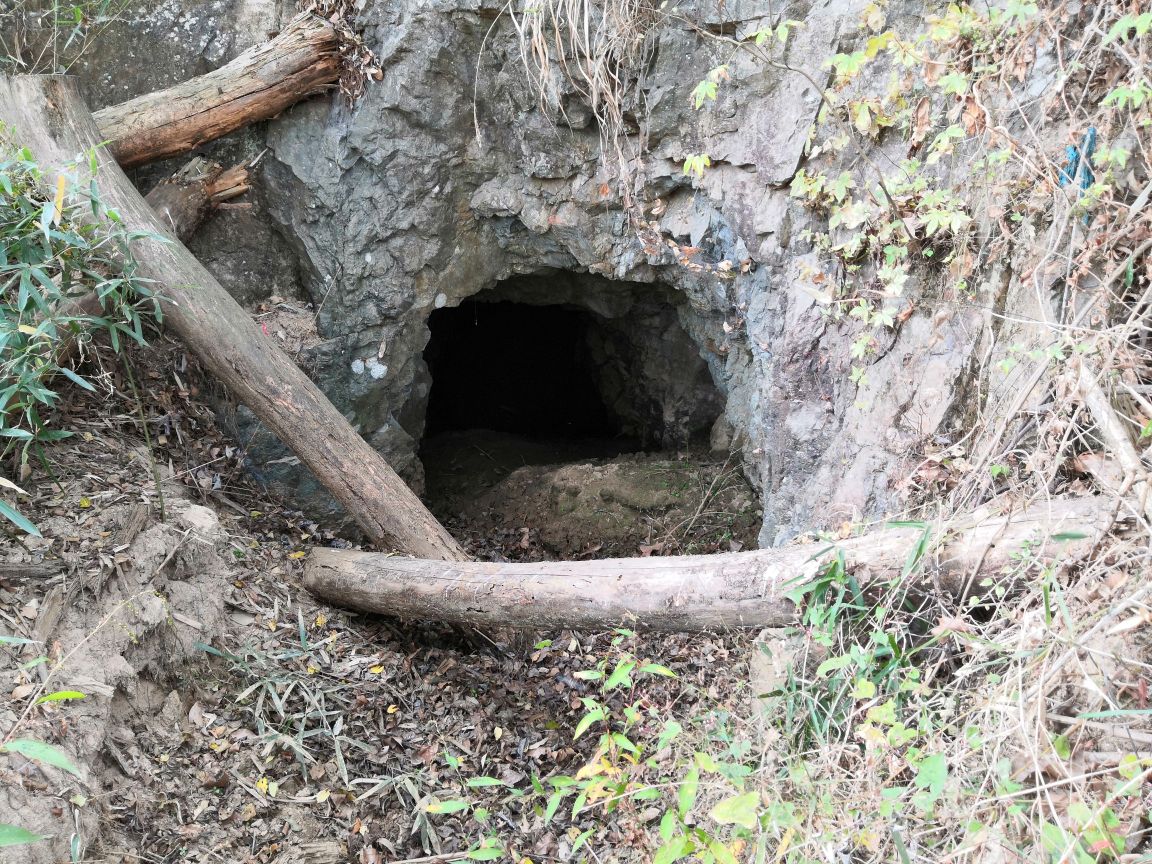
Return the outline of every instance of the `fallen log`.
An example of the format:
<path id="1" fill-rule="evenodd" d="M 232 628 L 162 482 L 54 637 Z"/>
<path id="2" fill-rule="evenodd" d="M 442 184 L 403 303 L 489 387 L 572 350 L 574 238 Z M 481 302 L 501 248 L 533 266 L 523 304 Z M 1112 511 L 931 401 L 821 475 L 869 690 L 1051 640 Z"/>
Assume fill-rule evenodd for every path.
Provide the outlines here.
<path id="1" fill-rule="evenodd" d="M 924 528 L 889 526 L 855 538 L 772 549 L 714 555 L 533 563 L 448 563 L 366 552 L 321 548 L 312 550 L 304 566 L 304 586 L 317 598 L 345 608 L 408 618 L 484 626 L 595 629 L 617 626 L 674 631 L 783 626 L 796 623 L 796 609 L 787 594 L 814 577 L 835 554 L 843 553 L 846 565 L 863 585 L 901 578 L 910 554 L 923 542 Z M 1074 560 L 1088 554 L 1114 520 L 1104 498 L 1057 499 L 1011 515 L 977 514 L 964 524 L 929 526 L 931 545 L 925 559 L 925 578 L 958 595 L 973 573 L 993 574 L 1006 567 L 1027 567 L 1030 561 Z M 1023 565 L 1014 557 L 1028 541 L 1028 559 Z"/>
<path id="2" fill-rule="evenodd" d="M 330 22 L 306 12 L 294 19 L 273 40 L 252 48 L 219 69 L 164 90 L 153 92 L 94 113 L 101 137 L 122 167 L 128 168 L 190 152 L 194 148 L 256 121 L 272 118 L 302 99 L 337 86 L 342 68 L 338 33 Z"/>
<path id="3" fill-rule="evenodd" d="M 377 452 L 368 445 L 321 392 L 185 248 L 171 234 L 100 143 L 103 138 L 71 81 L 56 76 L 0 76 L 0 120 L 15 129 L 47 175 L 71 170 L 77 155 L 92 151 L 99 167 L 98 181 L 104 202 L 118 211 L 125 224 L 136 230 L 154 232 L 159 238 L 144 238 L 133 244 L 140 277 L 153 281 L 162 303 L 165 321 L 218 379 L 276 434 L 332 493 L 375 543 L 392 543 L 407 552 L 431 558 L 459 560 L 465 557 L 463 551 Z"/>

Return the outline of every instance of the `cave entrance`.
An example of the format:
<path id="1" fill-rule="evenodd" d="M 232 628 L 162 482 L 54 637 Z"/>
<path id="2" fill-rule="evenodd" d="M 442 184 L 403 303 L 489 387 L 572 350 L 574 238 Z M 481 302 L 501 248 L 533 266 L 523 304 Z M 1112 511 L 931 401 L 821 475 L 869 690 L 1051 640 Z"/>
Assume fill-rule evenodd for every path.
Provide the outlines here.
<path id="1" fill-rule="evenodd" d="M 468 300 L 457 307 L 435 310 L 430 321 L 431 337 L 424 355 L 432 380 L 426 417 L 425 438 L 453 431 L 485 430 L 523 437 L 529 440 L 601 441 L 618 438 L 620 448 L 639 447 L 633 437 L 626 435 L 621 419 L 608 408 L 598 375 L 591 331 L 598 326 L 594 314 L 572 306 L 533 306 L 521 303 Z"/>
<path id="2" fill-rule="evenodd" d="M 592 465 L 588 470 L 614 472 L 611 460 L 683 460 L 694 447 L 707 455 L 709 434 L 725 405 L 700 350 L 681 322 L 683 296 L 662 285 L 613 281 L 586 274 L 553 272 L 511 278 L 458 304 L 433 311 L 429 319 L 430 336 L 423 357 L 428 373 L 428 392 L 420 454 L 425 470 L 426 498 L 433 511 L 450 525 L 461 512 L 498 509 L 505 478 L 529 477 L 528 486 L 565 485 L 582 489 L 590 484 L 574 474 L 567 479 L 516 470 L 530 466 Z M 626 489 L 606 489 L 603 495 L 647 500 L 651 489 L 637 493 L 632 479 Z M 548 499 L 564 509 L 562 489 Z M 503 499 L 525 497 L 522 491 L 508 489 Z"/>

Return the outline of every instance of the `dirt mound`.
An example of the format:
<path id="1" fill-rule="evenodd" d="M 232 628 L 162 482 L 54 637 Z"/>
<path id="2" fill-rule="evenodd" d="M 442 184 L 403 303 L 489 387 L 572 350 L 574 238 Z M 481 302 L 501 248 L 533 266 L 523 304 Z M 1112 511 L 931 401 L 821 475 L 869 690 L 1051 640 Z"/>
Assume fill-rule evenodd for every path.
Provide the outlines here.
<path id="1" fill-rule="evenodd" d="M 733 463 L 700 455 L 678 459 L 664 455 L 628 454 L 611 458 L 562 465 L 526 466 L 517 470 L 457 511 L 456 528 L 471 536 L 493 536 L 501 532 L 519 534 L 519 545 L 525 548 L 538 544 L 544 556 L 561 558 L 598 557 L 625 557 L 729 551 L 755 547 L 760 515 L 756 496 Z"/>

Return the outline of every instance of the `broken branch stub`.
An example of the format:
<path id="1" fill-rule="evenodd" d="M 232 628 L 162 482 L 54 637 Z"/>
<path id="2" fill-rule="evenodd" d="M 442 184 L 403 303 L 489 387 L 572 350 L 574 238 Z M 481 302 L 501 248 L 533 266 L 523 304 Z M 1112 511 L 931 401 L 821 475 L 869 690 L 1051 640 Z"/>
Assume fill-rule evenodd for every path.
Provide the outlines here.
<path id="1" fill-rule="evenodd" d="M 864 585 L 901 578 L 910 553 L 924 540 L 924 528 L 891 526 L 848 540 L 726 554 L 538 563 L 448 563 L 336 549 L 313 549 L 304 566 L 304 584 L 315 597 L 340 607 L 407 618 L 464 624 L 540 628 L 602 629 L 618 625 L 675 632 L 743 627 L 772 627 L 797 623 L 797 613 L 787 594 L 814 577 L 835 552 L 843 551 L 847 565 Z M 929 526 L 931 543 L 923 563 L 936 584 L 958 595 L 974 573 L 987 574 L 1022 565 L 1011 557 L 1027 544 L 1032 559 L 1074 561 L 1088 554 L 1112 523 L 1111 509 L 1095 497 L 1057 499 L 1008 515 L 978 514 L 965 523 Z"/>
<path id="2" fill-rule="evenodd" d="M 466 555 L 378 453 L 367 444 L 317 387 L 260 328 L 181 243 L 169 234 L 164 224 L 101 144 L 102 136 L 71 81 L 60 77 L 0 76 L 0 120 L 16 130 L 46 174 L 69 171 L 78 155 L 92 150 L 99 165 L 98 181 L 104 203 L 118 211 L 126 226 L 158 235 L 139 239 L 134 245 L 138 276 L 152 281 L 163 306 L 165 320 L 210 371 L 301 459 L 375 542 L 392 543 L 407 552 L 435 559 L 460 560 Z"/>

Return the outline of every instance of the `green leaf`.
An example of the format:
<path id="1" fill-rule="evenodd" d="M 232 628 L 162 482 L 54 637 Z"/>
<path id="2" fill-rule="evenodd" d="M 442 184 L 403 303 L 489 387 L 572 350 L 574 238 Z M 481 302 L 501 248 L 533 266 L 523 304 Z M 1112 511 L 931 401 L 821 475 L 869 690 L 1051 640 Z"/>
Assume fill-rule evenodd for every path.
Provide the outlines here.
<path id="1" fill-rule="evenodd" d="M 79 770 L 62 750 L 53 746 L 31 739 L 17 739 L 8 742 L 0 747 L 0 751 L 17 753 L 27 758 L 60 768 L 78 777 L 81 776 Z"/>
<path id="2" fill-rule="evenodd" d="M 573 740 L 579 739 L 594 723 L 603 719 L 605 715 L 602 708 L 595 708 L 584 715 L 576 726 L 573 736 Z"/>
<path id="3" fill-rule="evenodd" d="M 564 796 L 564 792 L 556 791 L 548 799 L 544 815 L 544 825 L 549 824 L 557 811 L 560 804 Z"/>
<path id="4" fill-rule="evenodd" d="M 682 733 L 683 729 L 682 725 L 674 719 L 670 719 L 666 723 L 656 742 L 655 751 L 658 752 L 664 749 L 678 736 Z"/>
<path id="5" fill-rule="evenodd" d="M 714 857 L 717 864 L 738 864 L 737 859 L 728 847 L 720 841 L 716 839 L 712 839 L 708 845 L 708 849 Z"/>
<path id="6" fill-rule="evenodd" d="M 467 854 L 467 859 L 478 861 L 489 861 L 499 859 L 504 853 L 503 847 L 497 846 L 487 846 L 470 850 Z"/>
<path id="7" fill-rule="evenodd" d="M 652 859 L 652 864 L 670 864 L 684 857 L 694 849 L 694 845 L 688 837 L 679 836 L 671 839 L 659 848 Z"/>
<path id="8" fill-rule="evenodd" d="M 659 664 L 650 663 L 639 668 L 639 672 L 673 678 L 677 677 L 676 673 L 670 669 Z"/>
<path id="9" fill-rule="evenodd" d="M 42 536 L 38 528 L 20 512 L 3 500 L 0 500 L 0 516 L 2 516 L 12 523 L 21 530 L 30 535 L 38 538 Z"/>
<path id="10" fill-rule="evenodd" d="M 850 665 L 854 662 L 850 654 L 845 654 L 836 657 L 830 658 L 822 662 L 817 668 L 816 673 L 816 678 L 823 678 L 830 672 L 842 669 Z"/>
<path id="11" fill-rule="evenodd" d="M 636 662 L 631 660 L 620 660 L 612 673 L 603 685 L 603 691 L 609 691 L 620 686 L 632 686 L 631 673 L 636 666 Z"/>
<path id="12" fill-rule="evenodd" d="M 7 636 L 0 635 L 0 644 L 19 645 L 38 644 L 39 640 L 28 639 L 23 637 Z"/>
<path id="13" fill-rule="evenodd" d="M 435 801 L 425 806 L 425 812 L 436 814 L 449 814 L 458 812 L 468 809 L 470 805 L 468 801 L 457 799 L 442 801 Z"/>
<path id="14" fill-rule="evenodd" d="M 85 694 L 79 691 L 71 690 L 63 690 L 40 696 L 36 701 L 36 704 L 74 700 L 79 700 L 87 698 Z"/>
<path id="15" fill-rule="evenodd" d="M 942 754 L 931 754 L 921 761 L 917 769 L 914 783 L 917 788 L 926 789 L 935 797 L 940 795 L 948 776 L 948 769 L 946 757 Z"/>
<path id="16" fill-rule="evenodd" d="M 8 824 L 0 824 L 0 847 L 31 844 L 39 841 L 45 839 L 47 835 L 37 835 L 19 826 Z"/>
<path id="17" fill-rule="evenodd" d="M 590 828 L 581 833 L 573 843 L 571 849 L 571 854 L 573 854 L 580 849 L 596 830 L 595 828 Z"/>
<path id="18" fill-rule="evenodd" d="M 1089 535 L 1085 533 L 1077 531 L 1067 531 L 1063 532 L 1058 532 L 1052 535 L 1050 539 L 1060 542 L 1076 540 L 1082 539 L 1086 539 Z"/>
<path id="19" fill-rule="evenodd" d="M 698 791 L 700 773 L 698 768 L 694 763 L 687 773 L 678 790 L 678 811 L 680 818 L 684 820 L 695 804 Z"/>
<path id="20" fill-rule="evenodd" d="M 753 829 L 757 823 L 757 813 L 759 802 L 759 792 L 752 791 L 723 800 L 713 807 L 710 813 L 711 818 L 721 824 L 735 824 L 748 829 Z"/>
<path id="21" fill-rule="evenodd" d="M 505 785 L 504 782 L 494 777 L 483 776 L 481 777 L 471 778 L 466 781 L 467 788 L 480 788 Z"/>

